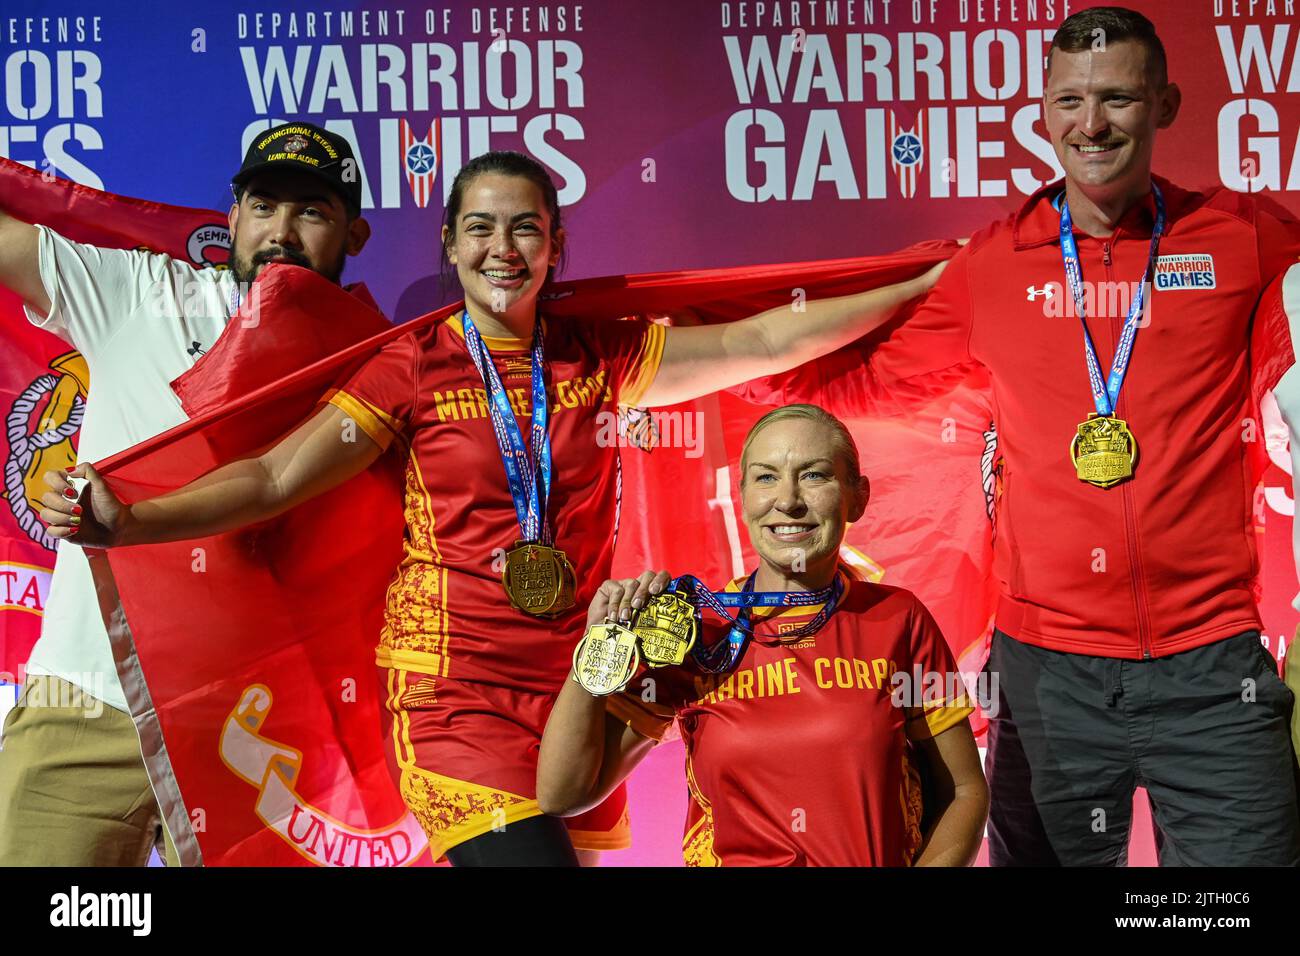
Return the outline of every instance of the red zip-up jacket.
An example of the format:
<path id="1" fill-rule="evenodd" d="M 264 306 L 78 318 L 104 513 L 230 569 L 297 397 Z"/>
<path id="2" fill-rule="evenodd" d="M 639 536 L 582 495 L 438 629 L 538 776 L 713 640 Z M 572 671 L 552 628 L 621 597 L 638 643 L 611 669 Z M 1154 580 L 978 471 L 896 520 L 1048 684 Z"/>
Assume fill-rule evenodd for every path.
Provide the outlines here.
<path id="1" fill-rule="evenodd" d="M 1077 426 L 1094 408 L 1085 363 L 1082 328 L 1066 284 L 1059 242 L 1058 181 L 1036 192 L 1017 214 L 975 233 L 925 300 L 886 337 L 809 364 L 785 379 L 768 380 L 763 400 L 812 401 L 843 417 L 887 415 L 932 402 L 979 364 L 991 379 L 1001 463 L 995 522 L 995 570 L 1002 588 L 995 624 L 1019 641 L 1059 651 L 1132 659 L 1166 656 L 1261 627 L 1252 585 L 1257 574 L 1251 457 L 1264 443 L 1256 410 L 1260 382 L 1270 388 L 1294 360 L 1286 327 L 1253 328 L 1254 309 L 1269 281 L 1300 256 L 1300 223 L 1225 189 L 1194 194 L 1158 178 L 1169 218 L 1158 251 L 1160 272 L 1144 326 L 1139 329 L 1115 414 L 1128 423 L 1140 449 L 1133 478 L 1105 490 L 1078 480 L 1068 451 Z M 1075 228 L 1085 286 L 1106 281 L 1135 289 L 1146 267 L 1155 202 L 1149 195 L 1107 239 L 1091 238 Z M 1086 319 L 1106 377 L 1130 301 L 1104 290 L 1090 302 Z"/>

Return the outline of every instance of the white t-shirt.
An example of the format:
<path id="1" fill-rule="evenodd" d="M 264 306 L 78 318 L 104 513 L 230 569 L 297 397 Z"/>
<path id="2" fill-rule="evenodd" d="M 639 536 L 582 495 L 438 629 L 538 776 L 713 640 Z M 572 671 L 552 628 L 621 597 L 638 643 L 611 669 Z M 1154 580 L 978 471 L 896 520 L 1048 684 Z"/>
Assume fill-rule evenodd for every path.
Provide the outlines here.
<path id="1" fill-rule="evenodd" d="M 39 227 L 39 271 L 51 306 L 48 319 L 26 309 L 29 321 L 69 342 L 83 355 L 89 368 L 90 388 L 79 439 L 78 461 L 95 462 L 153 437 L 188 419 L 169 384 L 196 363 L 201 354 L 213 346 L 236 309 L 236 283 L 228 270 L 198 269 L 163 254 L 101 248 L 72 242 L 45 227 Z M 120 711 L 128 709 L 116 672 L 110 642 L 100 614 L 87 559 L 80 547 L 65 541 L 59 544 L 40 636 L 27 665 L 28 673 L 59 676 Z"/>

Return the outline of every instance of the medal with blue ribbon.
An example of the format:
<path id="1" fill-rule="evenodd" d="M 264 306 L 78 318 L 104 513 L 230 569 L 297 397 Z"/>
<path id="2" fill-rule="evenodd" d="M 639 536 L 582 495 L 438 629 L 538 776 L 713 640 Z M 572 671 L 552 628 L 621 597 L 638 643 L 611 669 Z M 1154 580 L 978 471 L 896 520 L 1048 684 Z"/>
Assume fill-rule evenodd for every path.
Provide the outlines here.
<path id="1" fill-rule="evenodd" d="M 466 348 L 480 375 L 487 393 L 489 418 L 506 473 L 521 536 L 507 555 L 501 581 L 513 607 L 535 616 L 554 617 L 568 610 L 575 604 L 575 574 L 564 553 L 553 546 L 547 514 L 552 477 L 552 453 L 548 431 L 549 411 L 545 380 L 544 334 L 540 317 L 535 321 L 531 349 L 531 380 L 532 410 L 529 445 L 525 445 L 522 433 L 486 344 L 466 309 L 462 321 Z"/>
<path id="2" fill-rule="evenodd" d="M 824 605 L 810 622 L 781 636 L 782 641 L 797 640 L 815 633 L 821 629 L 835 612 L 844 591 L 843 578 L 838 572 L 830 586 L 813 591 L 767 592 L 754 591 L 756 572 L 748 578 L 741 591 L 712 592 L 693 576 L 685 576 L 670 583 L 669 591 L 682 587 L 692 603 L 709 608 L 730 624 L 726 637 L 707 646 L 696 642 L 691 651 L 693 661 L 704 671 L 716 674 L 728 673 L 738 665 L 754 635 L 752 610 L 757 607 L 775 607 Z M 733 616 L 727 608 L 739 608 Z"/>
<path id="3" fill-rule="evenodd" d="M 1132 476 L 1138 455 L 1137 443 L 1127 423 L 1114 414 L 1131 355 L 1166 219 L 1164 200 L 1158 185 L 1152 182 L 1156 213 L 1146 266 L 1139 286 L 1131 302 L 1108 377 L 1103 381 L 1097 352 L 1086 323 L 1086 304 L 1079 254 L 1067 201 L 1062 200 L 1060 208 L 1060 244 L 1066 277 L 1084 333 L 1085 358 L 1096 411 L 1078 426 L 1070 446 L 1070 454 L 1078 479 L 1102 488 L 1110 487 Z"/>
<path id="4" fill-rule="evenodd" d="M 740 591 L 712 592 L 696 577 L 688 575 L 673 579 L 664 591 L 651 597 L 629 628 L 611 620 L 590 627 L 574 650 L 573 678 L 592 695 L 603 696 L 623 690 L 642 661 L 649 667 L 683 664 L 689 652 L 698 667 L 708 673 L 725 674 L 737 667 L 754 635 L 752 608 L 824 605 L 812 621 L 780 637 L 783 642 L 800 639 L 818 632 L 835 612 L 844 591 L 844 580 L 838 572 L 832 584 L 819 590 L 798 592 L 754 592 L 755 574 L 750 576 Z M 730 624 L 726 637 L 706 647 L 698 642 L 701 606 L 707 606 Z M 739 608 L 734 615 L 727 608 Z"/>

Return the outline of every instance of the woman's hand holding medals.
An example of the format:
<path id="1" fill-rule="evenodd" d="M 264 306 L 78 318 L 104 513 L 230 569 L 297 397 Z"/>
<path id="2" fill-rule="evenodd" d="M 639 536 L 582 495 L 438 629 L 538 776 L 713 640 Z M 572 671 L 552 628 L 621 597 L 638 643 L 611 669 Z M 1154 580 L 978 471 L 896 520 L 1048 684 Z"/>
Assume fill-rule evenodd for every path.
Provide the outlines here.
<path id="1" fill-rule="evenodd" d="M 695 640 L 698 630 L 696 610 L 681 594 L 667 589 L 671 579 L 667 572 L 646 571 L 636 578 L 607 580 L 598 590 L 589 608 L 586 633 L 575 649 L 573 665 L 574 680 L 593 696 L 603 696 L 623 690 L 643 661 L 650 667 L 682 663 Z"/>
<path id="2" fill-rule="evenodd" d="M 616 620 L 625 624 L 630 624 L 636 612 L 640 611 L 651 597 L 662 593 L 672 578 L 667 571 L 654 572 L 648 570 L 635 578 L 607 580 L 600 586 L 589 607 L 588 628 L 599 623 Z"/>

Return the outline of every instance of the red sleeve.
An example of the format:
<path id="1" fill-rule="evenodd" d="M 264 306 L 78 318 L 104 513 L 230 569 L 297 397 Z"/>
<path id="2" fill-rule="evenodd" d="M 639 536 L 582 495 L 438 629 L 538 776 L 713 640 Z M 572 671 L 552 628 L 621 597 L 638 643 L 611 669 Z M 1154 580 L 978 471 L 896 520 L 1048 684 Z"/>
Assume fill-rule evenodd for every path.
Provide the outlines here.
<path id="1" fill-rule="evenodd" d="M 359 369 L 344 385 L 327 395 L 325 400 L 344 411 L 382 447 L 386 448 L 393 438 L 403 436 L 414 416 L 418 383 L 419 344 L 413 333 L 395 339 L 384 346 Z"/>
<path id="2" fill-rule="evenodd" d="M 1283 296 L 1284 277 L 1300 259 L 1300 223 L 1283 208 L 1273 203 L 1258 211 L 1256 223 L 1262 294 L 1252 319 L 1250 344 L 1251 356 L 1251 389 L 1253 402 L 1258 406 L 1266 392 L 1275 388 L 1281 378 L 1296 362 L 1289 318 Z"/>
<path id="3" fill-rule="evenodd" d="M 583 334 L 593 344 L 595 353 L 611 364 L 611 383 L 618 405 L 636 406 L 656 376 L 662 359 L 665 335 L 665 327 L 640 318 L 588 320 L 570 319 L 565 321 L 583 322 Z"/>
<path id="4" fill-rule="evenodd" d="M 1300 259 L 1300 222 L 1283 207 L 1275 203 L 1259 210 L 1256 221 L 1256 230 L 1260 268 L 1260 287 L 1265 288 Z"/>
<path id="5" fill-rule="evenodd" d="M 906 733 L 909 739 L 916 740 L 935 736 L 965 719 L 973 710 L 956 664 L 946 641 L 929 611 L 919 599 L 912 595 L 911 632 L 911 666 L 906 673 L 911 676 L 919 671 L 924 677 L 921 688 L 912 688 L 912 706 L 907 707 Z"/>
<path id="6" fill-rule="evenodd" d="M 606 713 L 628 726 L 641 736 L 658 741 L 663 741 L 674 723 L 677 708 L 673 701 L 659 699 L 658 695 L 651 692 L 655 678 L 651 673 L 633 679 L 627 689 L 606 698 Z M 653 682 L 648 687 L 640 688 L 647 681 Z"/>
<path id="7" fill-rule="evenodd" d="M 917 410 L 962 383 L 975 365 L 969 350 L 971 321 L 969 277 L 971 245 L 965 246 L 954 256 L 935 287 L 886 328 L 835 352 L 781 375 L 758 379 L 732 389 L 750 402 L 781 405 L 799 402 L 815 403 L 841 418 L 895 416 Z"/>
<path id="8" fill-rule="evenodd" d="M 1300 262 L 1278 276 L 1263 293 L 1252 320 L 1250 347 L 1252 401 L 1257 406 L 1261 405 L 1265 393 L 1278 387 L 1282 378 L 1296 362 L 1295 345 L 1292 336 L 1292 324 L 1296 317 L 1295 311 L 1299 306 L 1296 289 L 1300 288 Z"/>

